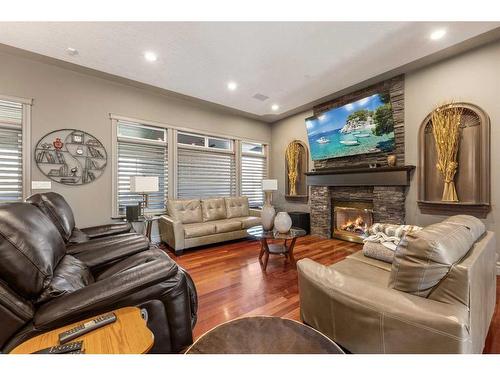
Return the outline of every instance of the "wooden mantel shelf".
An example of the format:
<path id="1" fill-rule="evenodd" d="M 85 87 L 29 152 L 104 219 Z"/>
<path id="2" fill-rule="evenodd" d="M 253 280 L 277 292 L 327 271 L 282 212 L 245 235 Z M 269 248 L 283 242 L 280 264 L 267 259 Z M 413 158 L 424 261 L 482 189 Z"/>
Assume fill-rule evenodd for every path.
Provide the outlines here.
<path id="1" fill-rule="evenodd" d="M 367 168 L 345 168 L 323 169 L 306 173 L 307 185 L 322 186 L 408 186 L 410 183 L 411 172 L 415 169 L 415 166 L 409 165 L 408 166 Z"/>

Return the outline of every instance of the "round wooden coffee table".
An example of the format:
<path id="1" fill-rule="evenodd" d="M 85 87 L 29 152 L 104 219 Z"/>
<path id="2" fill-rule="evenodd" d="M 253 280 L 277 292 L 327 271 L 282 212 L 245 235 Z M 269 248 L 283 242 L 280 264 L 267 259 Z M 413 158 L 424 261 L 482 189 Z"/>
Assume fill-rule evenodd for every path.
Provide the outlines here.
<path id="1" fill-rule="evenodd" d="M 262 226 L 255 226 L 247 229 L 247 233 L 254 238 L 260 240 L 261 244 L 261 250 L 259 256 L 259 260 L 262 265 L 264 270 L 266 270 L 269 257 L 269 254 L 276 254 L 283 255 L 290 260 L 290 262 L 295 266 L 295 261 L 293 251 L 297 238 L 306 235 L 306 231 L 302 229 L 293 227 L 286 233 L 280 233 L 276 231 L 267 231 L 263 230 Z M 270 243 L 268 242 L 274 240 L 284 240 L 283 244 Z"/>
<path id="2" fill-rule="evenodd" d="M 185 354 L 344 354 L 343 350 L 334 342 L 318 331 L 297 321 L 278 317 L 260 316 L 239 318 L 222 324 L 204 334 L 187 350 Z"/>

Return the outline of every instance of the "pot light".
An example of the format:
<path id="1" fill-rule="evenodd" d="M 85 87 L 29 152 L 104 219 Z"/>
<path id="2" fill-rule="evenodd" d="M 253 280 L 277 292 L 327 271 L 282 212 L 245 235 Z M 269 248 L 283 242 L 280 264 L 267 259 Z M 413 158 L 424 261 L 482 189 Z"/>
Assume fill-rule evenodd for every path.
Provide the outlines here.
<path id="1" fill-rule="evenodd" d="M 272 110 L 275 111 L 279 110 L 279 108 L 280 108 L 278 104 L 273 104 L 271 107 Z"/>
<path id="2" fill-rule="evenodd" d="M 151 62 L 155 62 L 157 60 L 157 56 L 154 52 L 148 51 L 144 53 L 144 57 L 147 61 Z"/>
<path id="3" fill-rule="evenodd" d="M 430 39 L 433 40 L 438 40 L 444 37 L 446 33 L 446 30 L 444 29 L 440 29 L 436 30 L 430 34 Z"/>
<path id="4" fill-rule="evenodd" d="M 228 90 L 233 91 L 235 91 L 236 90 L 238 86 L 236 82 L 232 81 L 231 81 L 227 83 L 227 86 Z"/>
<path id="5" fill-rule="evenodd" d="M 70 47 L 69 46 L 66 50 L 66 53 L 71 56 L 75 56 L 79 54 L 78 50 L 74 48 Z"/>

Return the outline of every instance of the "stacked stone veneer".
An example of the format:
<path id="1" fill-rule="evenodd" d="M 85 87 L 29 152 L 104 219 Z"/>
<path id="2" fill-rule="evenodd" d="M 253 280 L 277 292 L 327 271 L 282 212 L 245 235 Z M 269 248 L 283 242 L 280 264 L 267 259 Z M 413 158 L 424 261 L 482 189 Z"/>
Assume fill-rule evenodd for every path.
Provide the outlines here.
<path id="1" fill-rule="evenodd" d="M 366 186 L 340 187 L 312 186 L 310 202 L 311 208 L 311 234 L 324 238 L 331 238 L 333 226 L 332 216 L 334 202 L 340 203 L 344 201 L 357 202 L 369 202 L 373 204 L 373 216 L 374 222 L 401 224 L 405 223 L 405 198 L 406 190 L 404 186 Z"/>

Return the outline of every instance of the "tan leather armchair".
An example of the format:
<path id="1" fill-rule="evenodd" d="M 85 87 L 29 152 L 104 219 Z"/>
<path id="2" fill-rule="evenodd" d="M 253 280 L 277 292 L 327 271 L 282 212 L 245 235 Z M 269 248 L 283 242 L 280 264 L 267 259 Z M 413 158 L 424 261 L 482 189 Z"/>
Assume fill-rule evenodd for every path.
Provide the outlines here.
<path id="1" fill-rule="evenodd" d="M 369 258 L 358 252 L 331 266 L 325 266 L 308 259 L 300 260 L 298 264 L 301 317 L 303 321 L 322 332 L 352 353 L 481 353 L 495 307 L 496 289 L 496 259 L 495 236 L 492 232 L 469 234 L 471 228 L 452 230 L 457 226 L 448 222 L 435 225 L 421 235 L 409 238 L 398 248 L 393 264 Z M 465 254 L 453 253 L 454 237 L 470 241 Z M 413 281 L 417 287 L 414 291 L 406 278 L 401 281 L 401 276 L 408 277 L 407 269 L 419 277 Z M 418 269 L 424 270 L 422 274 L 418 274 Z M 429 252 L 424 251 L 424 247 L 429 247 Z M 411 252 L 418 248 L 418 253 Z M 423 289 L 433 283 L 432 287 Z M 453 256 L 459 258 L 455 262 Z"/>

